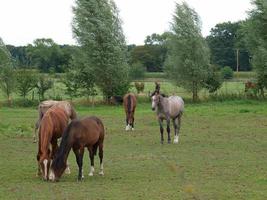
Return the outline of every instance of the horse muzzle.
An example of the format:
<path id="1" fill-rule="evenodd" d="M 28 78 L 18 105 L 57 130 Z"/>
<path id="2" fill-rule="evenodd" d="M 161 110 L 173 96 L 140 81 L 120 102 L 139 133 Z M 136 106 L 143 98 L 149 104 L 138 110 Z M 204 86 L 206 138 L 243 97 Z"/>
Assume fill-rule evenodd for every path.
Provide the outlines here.
<path id="1" fill-rule="evenodd" d="M 155 111 L 155 109 L 156 108 L 152 107 L 152 111 Z"/>

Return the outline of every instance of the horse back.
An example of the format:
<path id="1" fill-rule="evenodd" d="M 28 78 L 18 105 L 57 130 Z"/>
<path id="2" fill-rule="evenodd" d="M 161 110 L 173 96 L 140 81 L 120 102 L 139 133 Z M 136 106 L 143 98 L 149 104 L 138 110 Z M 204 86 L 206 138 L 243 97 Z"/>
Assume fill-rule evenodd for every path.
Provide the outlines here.
<path id="1" fill-rule="evenodd" d="M 168 98 L 169 102 L 169 111 L 171 116 L 174 117 L 178 116 L 178 115 L 184 111 L 184 102 L 182 98 L 178 96 L 171 96 Z"/>
<path id="2" fill-rule="evenodd" d="M 68 123 L 68 116 L 65 111 L 61 108 L 60 107 L 52 106 L 53 107 L 49 108 L 47 112 L 45 113 L 41 122 L 41 126 L 46 126 L 46 128 L 50 128 L 54 135 L 53 136 L 57 137 L 61 137 L 62 134 L 65 128 L 67 127 Z"/>
<path id="3" fill-rule="evenodd" d="M 93 116 L 91 117 L 87 117 L 79 120 L 75 120 L 71 122 L 70 126 L 72 127 L 70 133 L 71 137 L 73 141 L 72 143 L 75 144 L 75 143 L 80 145 L 81 146 L 85 146 L 89 147 L 99 142 L 103 144 L 104 138 L 104 126 L 102 122 L 99 118 Z"/>

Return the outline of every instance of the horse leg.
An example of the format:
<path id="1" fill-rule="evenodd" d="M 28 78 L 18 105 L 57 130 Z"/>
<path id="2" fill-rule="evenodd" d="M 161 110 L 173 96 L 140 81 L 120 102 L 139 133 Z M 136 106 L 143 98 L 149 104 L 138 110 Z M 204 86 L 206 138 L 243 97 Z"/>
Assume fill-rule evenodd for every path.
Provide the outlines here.
<path id="1" fill-rule="evenodd" d="M 99 175 L 103 175 L 102 176 L 104 175 L 103 166 L 103 142 L 99 144 L 99 152 L 100 166 L 100 170 Z"/>
<path id="2" fill-rule="evenodd" d="M 35 126 L 33 136 L 33 143 L 36 143 L 37 141 L 37 131 L 39 127 L 40 120 L 38 120 L 35 124 Z"/>
<path id="3" fill-rule="evenodd" d="M 81 149 L 75 149 L 74 152 L 76 157 L 76 161 L 79 168 L 78 177 L 78 181 L 80 181 L 84 178 L 83 174 L 83 170 L 82 168 L 83 164 L 83 160 L 84 148 L 79 148 Z"/>
<path id="4" fill-rule="evenodd" d="M 126 127 L 125 129 L 126 131 L 130 130 L 129 119 L 128 114 L 126 114 Z"/>
<path id="5" fill-rule="evenodd" d="M 167 128 L 168 140 L 168 144 L 172 143 L 171 142 L 170 133 L 170 119 L 165 120 L 167 121 Z"/>
<path id="6" fill-rule="evenodd" d="M 89 148 L 88 148 L 90 160 L 91 166 L 89 174 L 89 176 L 93 176 L 94 170 L 95 172 L 94 165 L 94 152 L 93 148 L 95 147 L 91 148 L 93 147 Z"/>
<path id="7" fill-rule="evenodd" d="M 157 120 L 159 121 L 160 128 L 161 138 L 161 143 L 162 145 L 164 140 L 163 133 L 164 132 L 163 125 L 163 120 L 161 119 Z"/>
<path id="8" fill-rule="evenodd" d="M 131 130 L 134 131 L 134 111 L 132 114 L 132 119 Z"/>
<path id="9" fill-rule="evenodd" d="M 175 136 L 174 143 L 178 143 L 179 139 L 179 135 L 181 124 L 181 120 L 182 114 L 179 114 L 175 121 L 176 124 L 175 124 L 177 128 L 176 128 L 175 132 Z"/>
<path id="10" fill-rule="evenodd" d="M 177 133 L 178 127 L 178 118 L 177 116 L 174 120 L 173 118 L 173 125 L 175 134 L 174 139 L 174 143 L 178 143 L 178 131 Z"/>

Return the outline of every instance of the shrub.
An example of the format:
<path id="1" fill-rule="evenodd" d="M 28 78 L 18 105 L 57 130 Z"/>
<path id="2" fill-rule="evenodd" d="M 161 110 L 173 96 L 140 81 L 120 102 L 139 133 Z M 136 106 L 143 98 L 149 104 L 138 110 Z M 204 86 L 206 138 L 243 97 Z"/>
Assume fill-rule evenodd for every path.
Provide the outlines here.
<path id="1" fill-rule="evenodd" d="M 227 79 L 228 80 L 233 78 L 233 73 L 234 75 L 232 68 L 228 66 L 226 66 L 222 68 L 221 71 L 221 72 L 223 79 Z"/>
<path id="2" fill-rule="evenodd" d="M 130 67 L 130 78 L 133 80 L 139 79 L 143 79 L 145 76 L 145 70 L 146 72 L 144 65 L 139 62 L 135 63 L 133 63 Z"/>

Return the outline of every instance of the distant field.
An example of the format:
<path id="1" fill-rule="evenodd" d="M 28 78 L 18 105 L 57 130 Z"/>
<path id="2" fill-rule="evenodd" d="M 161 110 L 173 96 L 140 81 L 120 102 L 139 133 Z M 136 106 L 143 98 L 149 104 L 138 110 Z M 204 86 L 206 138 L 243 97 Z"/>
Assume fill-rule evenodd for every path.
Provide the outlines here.
<path id="1" fill-rule="evenodd" d="M 97 115 L 103 120 L 107 130 L 107 135 L 105 141 L 104 158 L 105 176 L 100 178 L 97 174 L 93 177 L 85 176 L 85 180 L 79 184 L 76 180 L 77 168 L 72 151 L 70 155 L 71 175 L 64 175 L 58 183 L 44 182 L 35 176 L 37 168 L 36 163 L 37 144 L 32 143 L 32 136 L 33 126 L 37 116 L 37 111 L 32 108 L 0 108 L 0 150 L 1 154 L 0 165 L 0 199 L 112 199 L 116 200 L 133 199 L 206 199 L 234 200 L 249 199 L 267 199 L 267 176 L 266 172 L 267 160 L 267 140 L 266 127 L 267 103 L 258 101 L 229 101 L 222 103 L 186 104 L 186 110 L 183 118 L 179 145 L 169 144 L 160 145 L 160 139 L 159 128 L 155 116 L 148 103 L 138 105 L 136 113 L 136 130 L 132 133 L 124 132 L 124 113 L 121 106 L 76 107 L 80 116 L 91 115 Z M 84 159 L 84 172 L 88 175 L 89 167 L 88 153 L 86 153 Z M 96 172 L 100 168 L 96 158 Z"/>
<path id="2" fill-rule="evenodd" d="M 145 82 L 145 87 L 144 92 L 141 96 L 147 96 L 149 92 L 151 92 L 154 90 L 155 86 L 154 82 L 156 81 L 161 83 L 161 91 L 164 93 L 169 95 L 174 94 L 182 96 L 184 98 L 191 99 L 192 95 L 182 88 L 176 86 L 170 82 L 167 78 L 164 73 L 146 73 L 144 80 L 137 80 L 137 82 Z M 222 87 L 215 94 L 223 94 L 228 95 L 235 94 L 233 95 L 240 94 L 244 94 L 244 83 L 248 80 L 254 80 L 256 75 L 252 72 L 241 72 L 235 73 L 233 79 L 223 83 Z M 55 83 L 53 88 L 47 91 L 45 95 L 46 99 L 70 99 L 68 95 L 65 94 L 65 84 L 61 83 L 59 79 L 60 75 L 57 75 L 57 79 L 55 79 Z M 207 90 L 203 90 L 199 92 L 200 98 L 208 98 L 209 94 Z M 86 101 L 86 95 L 83 97 L 73 99 L 73 101 L 78 103 Z M 2 91 L 0 91 L 0 103 L 6 101 L 6 98 Z M 16 93 L 12 94 L 12 99 L 16 101 L 16 100 L 23 99 Z M 103 99 L 102 95 L 100 91 L 98 91 L 98 95 L 95 98 L 96 101 L 100 101 Z M 133 82 L 130 91 L 132 92 L 137 93 Z M 28 100 L 33 98 L 33 94 L 32 92 L 27 96 Z M 38 100 L 38 95 L 36 91 L 34 93 L 34 99 Z"/>

